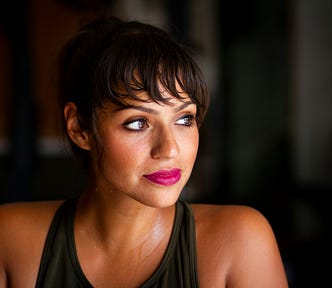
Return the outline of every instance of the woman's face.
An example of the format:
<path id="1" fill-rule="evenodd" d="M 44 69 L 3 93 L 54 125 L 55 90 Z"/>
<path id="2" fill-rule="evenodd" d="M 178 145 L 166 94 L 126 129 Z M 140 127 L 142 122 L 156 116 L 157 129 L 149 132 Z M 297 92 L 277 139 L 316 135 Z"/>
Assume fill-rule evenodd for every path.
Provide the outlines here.
<path id="1" fill-rule="evenodd" d="M 104 109 L 99 112 L 96 135 L 97 145 L 90 148 L 94 160 L 93 171 L 97 190 L 109 196 L 130 198 L 149 206 L 156 207 L 164 207 L 173 204 L 178 198 L 180 193 L 190 176 L 196 157 L 199 141 L 199 134 L 195 119 L 196 111 L 196 105 L 192 103 L 189 97 L 179 100 L 164 92 L 163 95 L 171 98 L 171 105 L 163 103 L 158 104 L 152 101 L 147 102 L 131 100 L 126 101 L 130 106 L 123 109 L 110 102 L 106 104 Z M 142 99 L 150 99 L 147 93 L 143 92 L 137 95 Z"/>

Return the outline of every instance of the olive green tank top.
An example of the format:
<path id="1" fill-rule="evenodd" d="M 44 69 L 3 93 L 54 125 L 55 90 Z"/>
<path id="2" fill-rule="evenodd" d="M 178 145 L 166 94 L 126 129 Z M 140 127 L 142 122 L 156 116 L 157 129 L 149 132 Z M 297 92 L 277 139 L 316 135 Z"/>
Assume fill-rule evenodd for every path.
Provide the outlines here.
<path id="1" fill-rule="evenodd" d="M 46 240 L 38 273 L 36 287 L 51 288 L 62 288 L 93 287 L 82 271 L 76 251 L 74 239 L 74 217 L 77 198 L 65 201 L 58 209 L 50 226 Z M 192 288 L 199 287 L 198 282 L 196 260 L 196 242 L 194 218 L 191 209 L 187 203 L 179 200 L 176 204 L 176 211 L 173 229 L 169 243 L 161 263 L 154 273 L 140 288 L 155 288 L 159 287 L 166 288 Z"/>

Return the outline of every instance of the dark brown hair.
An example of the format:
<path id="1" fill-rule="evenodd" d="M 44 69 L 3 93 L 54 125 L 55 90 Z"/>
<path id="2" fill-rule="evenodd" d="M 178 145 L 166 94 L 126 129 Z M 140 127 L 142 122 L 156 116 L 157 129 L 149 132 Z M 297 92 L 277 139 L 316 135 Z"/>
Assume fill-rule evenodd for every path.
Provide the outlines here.
<path id="1" fill-rule="evenodd" d="M 153 101 L 166 103 L 169 101 L 160 92 L 159 83 L 174 97 L 182 98 L 175 84 L 180 85 L 180 90 L 188 94 L 189 98 L 197 105 L 197 120 L 199 127 L 205 116 L 208 105 L 208 91 L 200 69 L 188 51 L 180 44 L 174 41 L 168 33 L 161 29 L 154 26 L 136 21 L 124 21 L 115 17 L 101 17 L 82 27 L 76 35 L 67 42 L 60 54 L 59 85 L 59 96 L 61 112 L 67 102 L 74 102 L 78 109 L 80 125 L 86 129 L 92 129 L 97 109 L 102 107 L 105 102 L 110 101 L 118 105 L 125 105 L 125 98 L 137 99 L 137 91 L 147 91 Z M 85 166 L 89 165 L 87 152 L 81 149 L 73 143 L 71 144 L 74 153 L 83 161 Z"/>

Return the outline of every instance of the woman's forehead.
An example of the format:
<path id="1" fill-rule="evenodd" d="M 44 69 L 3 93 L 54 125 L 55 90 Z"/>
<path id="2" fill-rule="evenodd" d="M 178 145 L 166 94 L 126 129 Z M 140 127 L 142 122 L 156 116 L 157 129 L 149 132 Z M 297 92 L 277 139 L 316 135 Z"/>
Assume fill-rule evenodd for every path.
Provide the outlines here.
<path id="1" fill-rule="evenodd" d="M 109 110 L 114 110 L 112 111 L 121 110 L 127 108 L 142 107 L 146 107 L 151 106 L 155 104 L 161 106 L 172 106 L 176 109 L 182 110 L 180 107 L 186 107 L 193 104 L 196 105 L 188 95 L 188 94 L 182 92 L 181 94 L 182 98 L 176 97 L 167 92 L 168 91 L 163 92 L 164 101 L 154 99 L 147 91 L 141 91 L 136 94 L 137 98 L 133 98 L 129 96 L 125 96 L 121 97 L 120 102 L 121 100 L 121 104 L 114 103 L 110 100 L 105 102 L 102 109 Z"/>
<path id="2" fill-rule="evenodd" d="M 170 89 L 163 85 L 160 80 L 156 79 L 156 87 L 157 91 L 147 91 L 145 85 L 136 78 L 129 83 L 120 82 L 114 85 L 112 89 L 118 96 L 118 100 L 125 103 L 130 99 L 133 99 L 139 101 L 147 102 L 151 101 L 160 102 L 169 102 L 169 99 L 176 98 L 180 99 L 184 99 L 189 98 L 188 92 L 185 92 L 177 80 L 174 81 L 175 85 L 174 91 L 170 91 Z M 157 92 L 158 96 L 152 94 Z"/>

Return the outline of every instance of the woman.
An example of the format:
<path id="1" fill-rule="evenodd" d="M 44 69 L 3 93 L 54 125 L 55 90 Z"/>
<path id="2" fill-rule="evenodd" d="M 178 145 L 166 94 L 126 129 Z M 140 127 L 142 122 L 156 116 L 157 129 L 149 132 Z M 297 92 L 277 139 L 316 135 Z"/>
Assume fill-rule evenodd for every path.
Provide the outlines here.
<path id="1" fill-rule="evenodd" d="M 76 198 L 64 201 L 6 204 L 0 208 L 0 287 L 165 287 L 287 287 L 286 276 L 274 234 L 267 220 L 257 211 L 249 207 L 188 204 L 178 198 L 190 176 L 196 157 L 199 141 L 199 128 L 204 118 L 208 103 L 207 89 L 199 69 L 187 52 L 163 31 L 155 27 L 137 22 L 127 22 L 111 17 L 96 20 L 82 28 L 63 50 L 59 76 L 60 90 L 60 102 L 64 115 L 64 127 L 73 151 L 89 176 L 89 186 Z"/>

